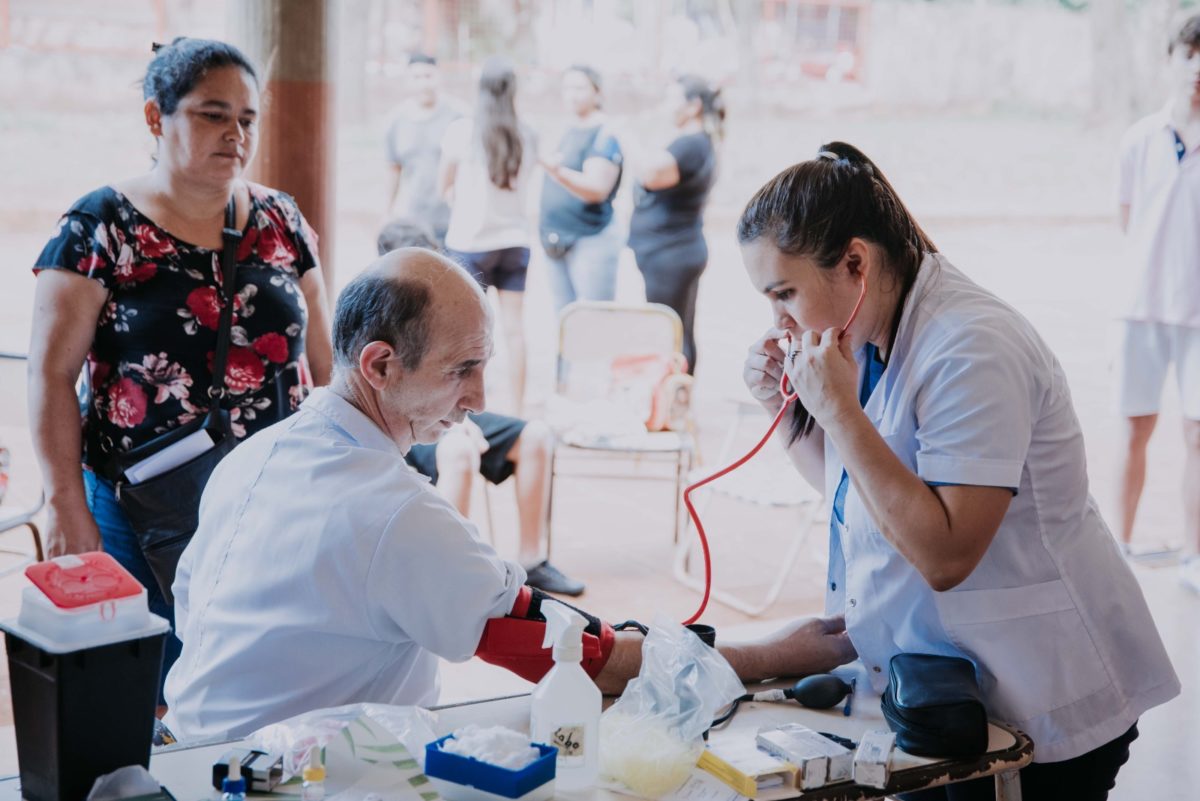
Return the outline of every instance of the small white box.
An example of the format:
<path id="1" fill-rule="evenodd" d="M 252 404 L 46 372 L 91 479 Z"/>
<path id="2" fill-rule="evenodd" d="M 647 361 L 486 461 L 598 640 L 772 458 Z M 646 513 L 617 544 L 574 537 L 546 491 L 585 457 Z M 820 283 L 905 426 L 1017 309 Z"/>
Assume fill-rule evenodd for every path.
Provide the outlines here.
<path id="1" fill-rule="evenodd" d="M 847 781 L 851 778 L 853 766 L 853 752 L 812 729 L 799 724 L 785 724 L 776 728 L 763 730 L 758 733 L 757 740 L 759 747 L 798 766 L 800 770 L 797 786 L 801 789 L 815 789 L 832 783 Z"/>
<path id="2" fill-rule="evenodd" d="M 856 783 L 876 788 L 882 788 L 886 786 L 890 776 L 890 758 L 895 746 L 895 732 L 872 731 L 864 734 L 854 755 L 853 778 Z"/>

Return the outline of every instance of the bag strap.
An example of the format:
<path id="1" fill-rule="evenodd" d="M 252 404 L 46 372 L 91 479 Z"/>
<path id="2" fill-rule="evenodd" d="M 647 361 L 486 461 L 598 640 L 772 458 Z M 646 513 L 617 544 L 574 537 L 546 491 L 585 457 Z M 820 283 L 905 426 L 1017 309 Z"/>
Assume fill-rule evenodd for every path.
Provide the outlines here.
<path id="1" fill-rule="evenodd" d="M 219 409 L 221 401 L 226 396 L 226 371 L 228 351 L 231 337 L 232 319 L 234 307 L 237 250 L 243 234 L 236 226 L 236 211 L 235 200 L 232 196 L 225 210 L 225 223 L 223 228 L 222 271 L 223 306 L 221 312 L 217 340 L 212 369 L 212 383 L 209 389 L 211 405 L 209 413 L 210 418 L 215 417 Z"/>

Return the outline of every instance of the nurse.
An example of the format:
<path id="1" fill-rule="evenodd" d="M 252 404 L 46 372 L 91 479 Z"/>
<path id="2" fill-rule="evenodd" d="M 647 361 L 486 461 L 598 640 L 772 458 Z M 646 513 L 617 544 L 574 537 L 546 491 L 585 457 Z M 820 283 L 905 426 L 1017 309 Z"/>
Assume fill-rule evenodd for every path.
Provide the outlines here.
<path id="1" fill-rule="evenodd" d="M 790 167 L 763 186 L 745 207 L 737 231 L 749 279 L 770 301 L 775 323 L 750 350 L 743 375 L 754 396 L 774 415 L 783 403 L 779 382 L 785 374 L 799 396 L 783 441 L 799 472 L 831 502 L 830 560 L 826 591 L 828 613 L 844 614 L 849 634 L 877 693 L 885 689 L 889 659 L 901 651 L 963 656 L 974 662 L 990 716 L 1025 730 L 1035 742 L 1034 764 L 1020 772 L 1024 799 L 1104 799 L 1129 752 L 1141 713 L 1176 696 L 1181 689 L 1141 593 L 1088 492 L 1084 444 L 1062 368 L 1031 324 L 1006 304 L 974 283 L 938 252 L 873 162 L 849 144 L 830 143 L 814 159 Z M 991 779 L 911 794 L 907 799 L 991 799 Z"/>

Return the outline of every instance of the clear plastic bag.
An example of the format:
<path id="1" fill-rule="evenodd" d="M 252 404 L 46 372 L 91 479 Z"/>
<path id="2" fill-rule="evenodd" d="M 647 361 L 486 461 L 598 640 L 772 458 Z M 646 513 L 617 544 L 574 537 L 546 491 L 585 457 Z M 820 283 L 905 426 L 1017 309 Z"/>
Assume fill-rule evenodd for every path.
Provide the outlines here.
<path id="1" fill-rule="evenodd" d="M 746 691 L 731 666 L 717 650 L 704 644 L 694 633 L 673 621 L 658 619 L 643 642 L 641 671 L 628 685 L 618 701 L 602 715 L 600 730 L 602 773 L 642 797 L 657 798 L 679 787 L 687 778 L 704 748 L 701 736 L 709 727 L 716 713 Z"/>
<path id="2" fill-rule="evenodd" d="M 251 746 L 272 753 L 282 753 L 284 780 L 300 774 L 313 748 L 324 748 L 340 735 L 348 739 L 351 750 L 363 749 L 372 754 L 388 753 L 393 757 L 400 756 L 397 750 L 401 744 L 422 770 L 425 756 L 424 745 L 436 739 L 434 732 L 435 715 L 420 707 L 361 703 L 312 711 L 260 729 L 247 738 Z"/>

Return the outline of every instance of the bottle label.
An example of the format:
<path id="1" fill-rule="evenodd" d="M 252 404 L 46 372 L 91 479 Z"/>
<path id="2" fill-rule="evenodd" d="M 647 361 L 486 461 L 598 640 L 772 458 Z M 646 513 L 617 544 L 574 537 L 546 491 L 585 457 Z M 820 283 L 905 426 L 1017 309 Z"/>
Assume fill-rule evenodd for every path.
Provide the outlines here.
<path id="1" fill-rule="evenodd" d="M 562 726 L 555 730 L 550 739 L 550 744 L 558 748 L 558 759 L 571 761 L 582 760 L 585 754 L 585 727 L 581 724 Z"/>

